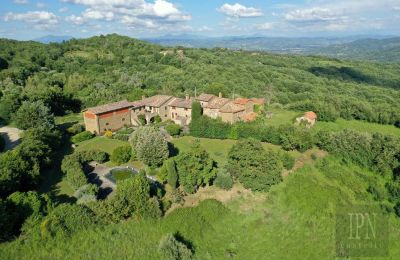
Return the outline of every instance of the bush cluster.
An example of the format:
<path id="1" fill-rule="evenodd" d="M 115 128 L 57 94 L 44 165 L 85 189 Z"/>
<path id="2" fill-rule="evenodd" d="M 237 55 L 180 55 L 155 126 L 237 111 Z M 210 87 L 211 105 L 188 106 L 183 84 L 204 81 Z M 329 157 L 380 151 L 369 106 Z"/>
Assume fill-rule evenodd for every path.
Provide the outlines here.
<path id="1" fill-rule="evenodd" d="M 108 156 L 105 152 L 100 151 L 96 150 L 91 150 L 89 151 L 84 151 L 76 152 L 70 155 L 65 156 L 63 160 L 61 165 L 61 169 L 65 175 L 66 181 L 70 184 L 73 189 L 77 190 L 81 187 L 87 184 L 87 179 L 85 174 L 83 170 L 83 164 L 90 161 L 96 161 L 101 163 L 107 160 Z"/>
<path id="2" fill-rule="evenodd" d="M 87 131 L 86 131 L 79 133 L 75 135 L 71 138 L 71 141 L 76 144 L 77 143 L 85 141 L 93 138 L 94 136 L 91 132 Z"/>
<path id="3" fill-rule="evenodd" d="M 121 146 L 114 149 L 110 157 L 110 160 L 115 163 L 117 164 L 121 164 L 126 163 L 131 159 L 132 155 L 132 150 L 131 146 L 127 145 L 125 146 Z"/>

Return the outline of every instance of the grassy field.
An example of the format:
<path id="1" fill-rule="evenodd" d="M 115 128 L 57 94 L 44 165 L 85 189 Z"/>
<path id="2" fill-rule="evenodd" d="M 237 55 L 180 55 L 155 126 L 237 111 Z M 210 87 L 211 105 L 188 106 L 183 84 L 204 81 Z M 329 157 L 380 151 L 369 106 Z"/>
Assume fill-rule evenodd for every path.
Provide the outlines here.
<path id="1" fill-rule="evenodd" d="M 224 140 L 216 139 L 200 138 L 196 138 L 189 136 L 183 136 L 185 137 L 176 138 L 171 141 L 177 149 L 184 152 L 189 150 L 191 146 L 196 139 L 200 140 L 200 146 L 206 150 L 210 155 L 218 164 L 223 165 L 227 163 L 227 159 L 228 153 L 231 148 L 237 141 L 228 139 Z M 277 150 L 284 151 L 280 147 L 269 143 L 263 143 L 264 149 L 271 149 L 277 151 Z M 291 154 L 297 158 L 301 154 L 296 151 L 292 151 Z"/>
<path id="2" fill-rule="evenodd" d="M 83 123 L 83 118 L 82 113 L 72 113 L 74 114 L 70 114 L 63 116 L 55 117 L 55 121 L 57 125 L 59 125 L 67 123 Z"/>
<path id="3" fill-rule="evenodd" d="M 376 133 L 387 134 L 393 135 L 400 136 L 400 129 L 392 125 L 384 125 L 362 121 L 354 120 L 345 120 L 340 118 L 333 122 L 317 122 L 314 128 L 316 130 L 320 130 L 339 131 L 348 128 L 356 130 L 362 132 Z"/>
<path id="4" fill-rule="evenodd" d="M 78 143 L 77 146 L 76 151 L 89 150 L 100 150 L 105 152 L 109 154 L 111 154 L 115 148 L 126 145 L 130 144 L 127 142 L 115 139 L 108 138 L 103 136 L 98 136 L 89 140 Z"/>
<path id="5" fill-rule="evenodd" d="M 307 166 L 290 175 L 281 183 L 273 187 L 269 193 L 246 193 L 224 203 L 226 209 L 211 201 L 205 201 L 198 206 L 178 209 L 159 221 L 138 221 L 132 220 L 99 228 L 90 228 L 74 235 L 70 238 L 47 240 L 45 244 L 41 241 L 33 241 L 5 243 L 0 245 L 0 259 L 36 259 L 60 258 L 77 259 L 84 255 L 88 259 L 96 258 L 100 259 L 121 258 L 162 259 L 157 249 L 161 237 L 168 233 L 177 233 L 192 244 L 197 259 L 225 259 L 229 258 L 244 259 L 329 259 L 335 259 L 335 209 L 338 204 L 363 203 L 373 203 L 371 196 L 366 190 L 370 183 L 379 181 L 373 173 L 352 165 L 344 165 L 338 160 L 329 158 L 314 165 Z M 400 231 L 400 220 L 393 215 L 389 216 L 390 230 L 389 237 L 390 259 L 397 259 L 400 254 L 400 242 L 398 238 Z"/>
<path id="6" fill-rule="evenodd" d="M 365 121 L 355 120 L 347 120 L 340 118 L 333 122 L 324 122 L 318 121 L 313 129 L 316 131 L 321 130 L 335 131 L 339 131 L 347 128 L 352 129 L 363 132 L 387 134 L 395 135 L 400 137 L 400 129 L 392 125 L 386 125 L 371 123 Z M 288 110 L 276 108 L 266 109 L 274 114 L 271 119 L 267 119 L 267 123 L 270 125 L 277 126 L 284 124 L 293 124 L 295 118 L 303 113 L 301 112 Z"/>

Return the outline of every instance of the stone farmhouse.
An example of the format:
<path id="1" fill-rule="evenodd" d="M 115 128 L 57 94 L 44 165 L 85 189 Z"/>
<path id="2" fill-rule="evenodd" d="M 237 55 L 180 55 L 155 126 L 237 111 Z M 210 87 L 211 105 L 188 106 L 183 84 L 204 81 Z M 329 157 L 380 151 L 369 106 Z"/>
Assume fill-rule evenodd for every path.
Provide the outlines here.
<path id="1" fill-rule="evenodd" d="M 303 116 L 299 117 L 296 118 L 296 123 L 298 124 L 305 123 L 307 127 L 311 127 L 315 124 L 317 119 L 317 115 L 316 113 L 312 111 L 307 111 L 309 112 L 305 112 Z"/>
<path id="2" fill-rule="evenodd" d="M 257 115 L 254 111 L 254 106 L 257 105 L 263 106 L 265 102 L 264 99 L 250 98 L 252 99 L 241 98 L 233 99 L 223 98 L 221 92 L 218 96 L 207 94 L 202 94 L 197 97 L 191 97 L 187 95 L 185 98 L 179 98 L 167 95 L 157 95 L 150 97 L 144 97 L 140 100 L 132 102 L 125 100 L 113 103 L 98 106 L 90 108 L 83 112 L 84 121 L 87 131 L 100 135 L 107 131 L 114 131 L 127 126 L 140 126 L 139 116 L 143 116 L 148 124 L 158 115 L 162 121 L 171 120 L 177 124 L 185 126 L 191 123 L 192 102 L 199 101 L 203 109 L 203 114 L 212 118 L 221 118 L 222 121 L 232 123 L 239 121 L 252 121 L 256 119 Z"/>

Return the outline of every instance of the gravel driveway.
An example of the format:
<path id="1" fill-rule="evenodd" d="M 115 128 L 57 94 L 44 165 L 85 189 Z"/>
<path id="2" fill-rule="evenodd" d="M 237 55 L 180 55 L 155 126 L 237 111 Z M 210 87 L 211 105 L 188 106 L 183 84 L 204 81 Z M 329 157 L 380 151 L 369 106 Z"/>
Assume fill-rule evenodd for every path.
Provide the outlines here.
<path id="1" fill-rule="evenodd" d="M 20 143 L 20 135 L 22 132 L 22 130 L 15 128 L 4 126 L 2 127 L 0 127 L 0 132 L 5 140 L 5 151 L 12 149 Z"/>

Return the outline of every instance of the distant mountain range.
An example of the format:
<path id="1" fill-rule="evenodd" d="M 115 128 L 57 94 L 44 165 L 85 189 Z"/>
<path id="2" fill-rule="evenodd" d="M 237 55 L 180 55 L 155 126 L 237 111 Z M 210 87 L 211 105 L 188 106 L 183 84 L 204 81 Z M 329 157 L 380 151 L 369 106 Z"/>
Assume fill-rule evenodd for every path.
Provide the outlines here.
<path id="1" fill-rule="evenodd" d="M 198 48 L 213 48 L 220 47 L 232 49 L 240 49 L 252 51 L 264 51 L 276 53 L 289 54 L 315 55 L 330 56 L 340 58 L 365 60 L 391 62 L 400 62 L 400 37 L 380 36 L 361 36 L 339 37 L 307 37 L 295 38 L 254 36 L 220 37 L 207 37 L 187 35 L 168 35 L 156 38 L 143 38 L 143 40 L 166 46 L 178 46 Z"/>
<path id="2" fill-rule="evenodd" d="M 67 41 L 75 37 L 70 36 L 66 36 L 64 35 L 60 36 L 52 35 L 49 35 L 38 38 L 32 40 L 35 41 L 40 42 L 45 44 L 52 43 L 60 43 L 64 41 Z"/>
<path id="3" fill-rule="evenodd" d="M 311 51 L 310 54 L 315 54 L 340 58 L 363 60 L 367 60 L 385 62 L 400 62 L 400 37 L 393 37 L 395 38 L 383 39 L 363 39 L 354 41 L 349 43 L 339 44 L 334 44 L 327 47 L 322 48 Z"/>

